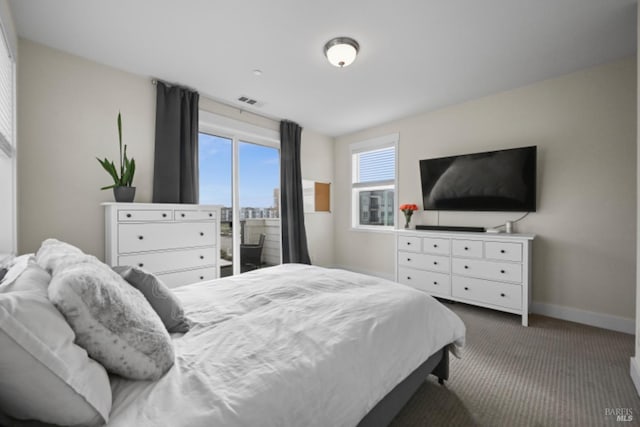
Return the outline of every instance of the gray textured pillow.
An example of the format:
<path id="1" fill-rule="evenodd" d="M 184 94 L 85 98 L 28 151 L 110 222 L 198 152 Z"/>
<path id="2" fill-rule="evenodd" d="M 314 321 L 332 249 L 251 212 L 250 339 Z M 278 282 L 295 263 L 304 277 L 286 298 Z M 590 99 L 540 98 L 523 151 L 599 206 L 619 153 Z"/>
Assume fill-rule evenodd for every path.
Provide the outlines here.
<path id="1" fill-rule="evenodd" d="M 141 292 L 161 319 L 168 331 L 174 333 L 184 333 L 188 331 L 190 327 L 190 323 L 184 314 L 184 310 L 179 301 L 174 295 L 171 290 L 154 275 L 136 267 L 128 266 L 117 266 L 112 269 L 119 274 L 131 285 Z"/>
<path id="2" fill-rule="evenodd" d="M 174 364 L 174 353 L 170 337 L 160 319 L 141 293 L 123 280 L 119 275 L 103 264 L 79 263 L 60 270 L 53 276 L 48 289 L 49 298 L 63 314 L 76 335 L 76 343 L 87 350 L 88 354 L 111 372 L 126 378 L 141 380 L 154 380 L 159 378 Z"/>

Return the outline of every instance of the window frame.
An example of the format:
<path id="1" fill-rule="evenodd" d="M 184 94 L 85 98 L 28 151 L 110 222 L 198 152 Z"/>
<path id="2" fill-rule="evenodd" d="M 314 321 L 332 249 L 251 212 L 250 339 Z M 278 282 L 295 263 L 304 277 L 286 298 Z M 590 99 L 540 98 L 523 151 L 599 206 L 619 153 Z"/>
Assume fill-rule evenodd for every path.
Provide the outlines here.
<path id="1" fill-rule="evenodd" d="M 399 133 L 395 133 L 361 141 L 350 144 L 350 151 L 351 201 L 351 231 L 377 232 L 388 233 L 396 229 L 398 220 L 397 209 L 398 211 L 398 196 L 397 192 L 398 172 L 398 153 Z M 359 223 L 360 209 L 360 199 L 359 195 L 361 191 L 372 190 L 393 189 L 394 197 L 393 205 L 394 219 L 394 225 L 363 225 Z M 358 164 L 357 166 L 356 154 L 379 150 L 392 147 L 394 151 L 394 178 L 385 180 L 372 181 L 361 183 L 356 181 Z"/>
<path id="2" fill-rule="evenodd" d="M 8 252 L 12 254 L 17 254 L 18 247 L 17 242 L 17 226 L 18 222 L 17 209 L 17 156 L 18 152 L 17 145 L 17 55 L 18 41 L 14 23 L 8 2 L 2 1 L 0 5 L 0 36 L 5 45 L 10 65 L 11 74 L 9 83 L 11 87 L 9 91 L 11 98 L 9 105 L 11 117 L 9 124 L 9 135 L 3 135 L 0 139 L 0 160 L 10 166 L 8 182 L 1 182 L 0 185 L 6 186 L 8 194 L 7 203 L 0 211 L 0 216 L 3 220 L 5 225 L 1 231 L 9 230 L 7 238 L 0 239 L 0 259 Z"/>

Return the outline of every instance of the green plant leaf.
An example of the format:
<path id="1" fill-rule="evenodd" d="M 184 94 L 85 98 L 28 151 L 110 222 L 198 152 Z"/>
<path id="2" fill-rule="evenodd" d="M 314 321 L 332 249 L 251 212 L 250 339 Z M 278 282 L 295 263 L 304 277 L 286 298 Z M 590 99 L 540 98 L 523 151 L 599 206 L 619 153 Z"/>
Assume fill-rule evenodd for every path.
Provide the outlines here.
<path id="1" fill-rule="evenodd" d="M 120 158 L 119 156 L 120 164 L 120 176 L 122 176 L 123 172 L 123 158 L 122 137 L 122 129 L 121 118 L 121 114 L 119 111 L 117 120 L 118 130 L 119 142 Z M 126 154 L 126 144 L 125 146 L 125 156 Z"/>
<path id="2" fill-rule="evenodd" d="M 115 169 L 115 165 L 111 162 L 109 162 L 106 158 L 103 160 L 97 159 L 106 171 L 110 174 L 116 184 L 119 180 Z"/>
<path id="3" fill-rule="evenodd" d="M 135 173 L 136 167 L 135 161 L 136 160 L 132 159 L 130 161 L 130 171 L 129 182 L 129 186 L 132 186 L 133 181 Z"/>

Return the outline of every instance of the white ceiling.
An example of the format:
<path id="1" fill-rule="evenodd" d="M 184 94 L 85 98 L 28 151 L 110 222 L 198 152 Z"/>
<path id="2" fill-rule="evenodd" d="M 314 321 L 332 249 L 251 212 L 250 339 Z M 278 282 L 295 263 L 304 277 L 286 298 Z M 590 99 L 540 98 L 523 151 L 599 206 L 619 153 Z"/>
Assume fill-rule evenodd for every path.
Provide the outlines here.
<path id="1" fill-rule="evenodd" d="M 406 116 L 494 93 L 634 54 L 636 50 L 636 0 L 307 0 L 10 0 L 19 36 L 127 71 L 193 87 L 204 96 L 273 118 L 291 119 L 308 128 L 334 137 Z M 354 64 L 342 70 L 327 63 L 321 47 L 335 36 L 351 36 L 360 43 L 361 51 Z M 244 94 L 265 104 L 254 109 L 235 100 Z M 254 76 L 253 69 L 262 69 L 262 76 Z"/>

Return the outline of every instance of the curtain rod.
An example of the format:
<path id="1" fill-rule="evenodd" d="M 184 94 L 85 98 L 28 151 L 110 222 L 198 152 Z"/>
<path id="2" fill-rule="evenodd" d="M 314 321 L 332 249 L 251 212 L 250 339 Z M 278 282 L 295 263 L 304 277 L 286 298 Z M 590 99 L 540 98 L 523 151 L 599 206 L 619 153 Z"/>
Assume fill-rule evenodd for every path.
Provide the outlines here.
<path id="1" fill-rule="evenodd" d="M 212 101 L 222 105 L 226 107 L 231 108 L 237 110 L 241 114 L 245 112 L 267 120 L 273 121 L 278 123 L 283 120 L 287 120 L 289 119 L 284 119 L 267 116 L 267 115 L 247 110 L 245 110 L 234 105 L 229 104 L 206 94 L 202 94 L 202 96 Z M 188 89 L 194 90 L 188 87 L 176 84 L 168 83 L 160 79 L 152 78 L 151 81 L 152 85 L 156 86 L 159 80 L 165 84 L 165 85 L 172 86 L 184 87 Z"/>

